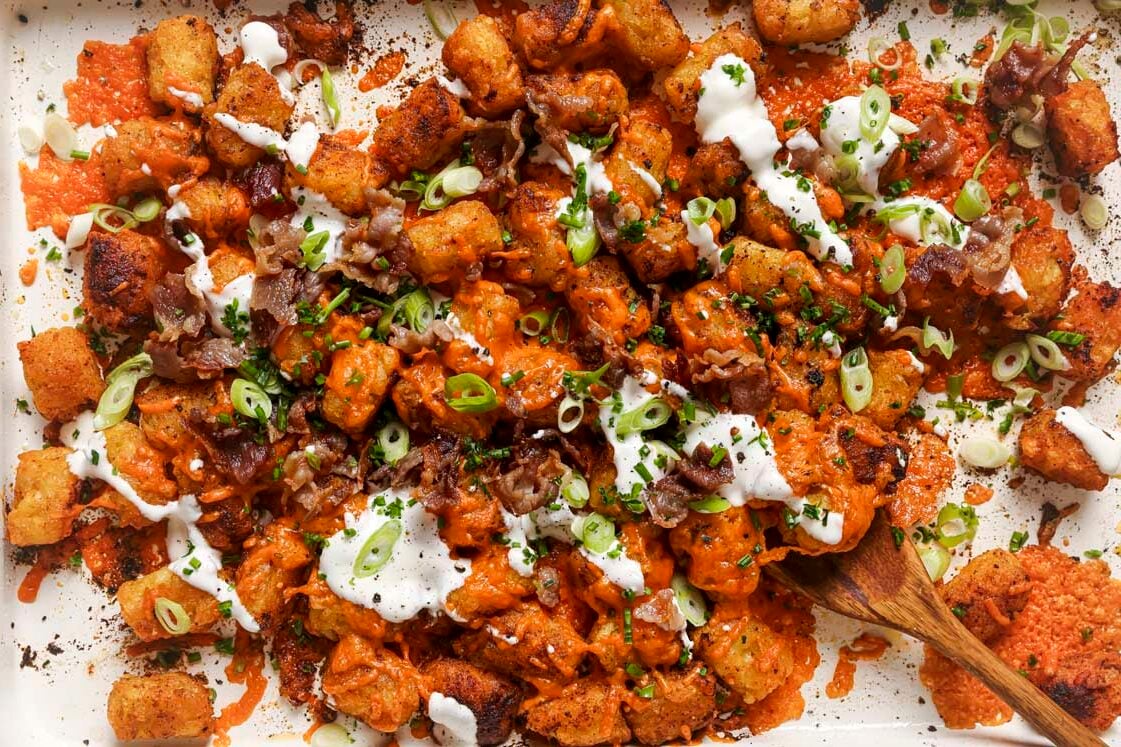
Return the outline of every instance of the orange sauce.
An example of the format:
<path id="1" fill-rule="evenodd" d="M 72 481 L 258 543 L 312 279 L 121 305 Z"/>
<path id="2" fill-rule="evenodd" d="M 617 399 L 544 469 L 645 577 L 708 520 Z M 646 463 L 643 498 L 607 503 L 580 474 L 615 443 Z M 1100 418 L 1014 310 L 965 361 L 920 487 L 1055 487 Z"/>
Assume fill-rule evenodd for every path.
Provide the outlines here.
<path id="1" fill-rule="evenodd" d="M 61 558 L 60 545 L 57 545 L 41 549 L 35 562 L 25 575 L 18 588 L 17 597 L 20 602 L 27 604 L 35 602 L 42 582 L 49 573 L 54 570 Z"/>
<path id="2" fill-rule="evenodd" d="M 77 124 L 87 123 L 97 126 L 111 122 L 155 115 L 159 110 L 149 97 L 148 90 L 146 55 L 147 40 L 143 37 L 134 37 L 128 44 L 111 44 L 94 40 L 87 41 L 78 57 L 77 78 L 64 84 L 70 120 Z"/>
<path id="3" fill-rule="evenodd" d="M 359 81 L 358 85 L 359 91 L 366 92 L 385 86 L 400 74 L 406 61 L 406 54 L 401 51 L 394 51 L 379 57 Z"/>
<path id="4" fill-rule="evenodd" d="M 23 285 L 30 286 L 36 278 L 39 264 L 37 258 L 30 258 L 21 266 L 18 274 Z"/>
<path id="5" fill-rule="evenodd" d="M 224 707 L 215 723 L 214 731 L 216 747 L 228 747 L 231 743 L 228 733 L 230 729 L 247 721 L 263 696 L 269 681 L 263 672 L 265 659 L 262 645 L 239 627 L 235 643 L 235 653 L 230 663 L 224 670 L 229 682 L 246 684 L 246 690 L 238 700 Z"/>
<path id="6" fill-rule="evenodd" d="M 29 230 L 49 226 L 59 238 L 65 236 L 69 223 L 69 216 L 85 212 L 90 203 L 109 202 L 109 194 L 102 175 L 100 157 L 95 151 L 88 161 L 74 160 L 69 162 L 58 159 L 47 147 L 40 152 L 38 167 L 33 169 L 23 162 L 19 164 L 21 187 L 24 197 L 26 222 Z"/>
<path id="7" fill-rule="evenodd" d="M 990 500 L 993 496 L 993 490 L 978 483 L 972 483 L 967 488 L 965 492 L 964 500 L 967 504 L 975 506 L 984 504 Z"/>
<path id="8" fill-rule="evenodd" d="M 854 685 L 854 677 L 856 670 L 856 660 L 875 660 L 881 657 L 886 651 L 889 644 L 884 638 L 867 633 L 863 633 L 849 645 L 844 646 L 840 649 L 837 664 L 831 681 L 827 684 L 825 692 L 828 697 L 834 699 L 843 697 L 851 691 Z"/>

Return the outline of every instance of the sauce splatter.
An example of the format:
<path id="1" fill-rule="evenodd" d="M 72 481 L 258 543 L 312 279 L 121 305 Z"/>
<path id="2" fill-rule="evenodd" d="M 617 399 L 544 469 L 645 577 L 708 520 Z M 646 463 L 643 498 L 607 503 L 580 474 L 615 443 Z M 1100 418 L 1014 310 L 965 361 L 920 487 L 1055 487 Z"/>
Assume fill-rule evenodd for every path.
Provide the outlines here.
<path id="1" fill-rule="evenodd" d="M 967 488 L 965 492 L 964 499 L 967 504 L 974 506 L 981 505 L 989 501 L 993 496 L 993 490 L 978 483 L 971 483 Z"/>
<path id="2" fill-rule="evenodd" d="M 230 729 L 247 721 L 260 701 L 267 687 L 268 680 L 263 673 L 265 659 L 261 643 L 239 628 L 236 638 L 234 657 L 225 670 L 228 681 L 235 683 L 244 683 L 247 688 L 239 699 L 223 708 L 215 724 L 214 732 L 215 736 L 214 743 L 216 747 L 228 747 L 231 743 L 228 733 Z"/>
<path id="3" fill-rule="evenodd" d="M 129 43 L 119 45 L 93 40 L 87 41 L 78 57 L 77 78 L 64 84 L 63 90 L 67 98 L 69 117 L 76 124 L 88 123 L 97 126 L 111 122 L 155 114 L 159 111 L 148 95 L 146 52 L 147 43 L 145 37 L 135 37 Z"/>
<path id="4" fill-rule="evenodd" d="M 853 688 L 856 669 L 856 662 L 860 660 L 875 660 L 881 657 L 886 651 L 889 645 L 887 641 L 881 637 L 866 633 L 863 633 L 850 644 L 841 648 L 832 679 L 826 686 L 825 692 L 829 698 L 834 699 L 846 696 Z"/>
<path id="5" fill-rule="evenodd" d="M 19 271 L 19 278 L 23 285 L 30 286 L 36 278 L 38 269 L 38 260 L 35 258 L 30 258 L 21 267 Z"/>
<path id="6" fill-rule="evenodd" d="M 109 195 L 102 173 L 99 154 L 94 152 L 88 161 L 76 160 L 66 162 L 57 158 L 45 147 L 40 153 L 38 168 L 33 169 L 23 162 L 19 164 L 21 188 L 24 195 L 26 223 L 29 231 L 49 225 L 57 236 L 64 237 L 70 220 L 69 216 L 84 212 L 91 203 L 109 202 Z"/>
<path id="7" fill-rule="evenodd" d="M 386 85 L 400 74 L 406 61 L 405 52 L 396 51 L 381 56 L 374 63 L 358 83 L 359 91 L 367 92 Z"/>

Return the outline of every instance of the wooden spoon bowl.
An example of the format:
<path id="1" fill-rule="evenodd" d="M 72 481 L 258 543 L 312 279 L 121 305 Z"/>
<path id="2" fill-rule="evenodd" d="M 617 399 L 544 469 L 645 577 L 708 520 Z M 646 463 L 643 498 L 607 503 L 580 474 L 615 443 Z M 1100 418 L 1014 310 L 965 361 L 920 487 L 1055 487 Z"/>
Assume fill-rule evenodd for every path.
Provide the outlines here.
<path id="1" fill-rule="evenodd" d="M 764 566 L 768 573 L 789 588 L 801 592 L 816 603 L 844 616 L 894 629 L 928 643 L 976 677 L 1036 729 L 1059 747 L 1104 747 L 1104 742 L 1008 665 L 969 632 L 939 597 L 919 556 L 907 536 L 899 537 L 881 511 L 857 547 L 848 552 L 811 557 L 792 554 L 782 561 Z"/>

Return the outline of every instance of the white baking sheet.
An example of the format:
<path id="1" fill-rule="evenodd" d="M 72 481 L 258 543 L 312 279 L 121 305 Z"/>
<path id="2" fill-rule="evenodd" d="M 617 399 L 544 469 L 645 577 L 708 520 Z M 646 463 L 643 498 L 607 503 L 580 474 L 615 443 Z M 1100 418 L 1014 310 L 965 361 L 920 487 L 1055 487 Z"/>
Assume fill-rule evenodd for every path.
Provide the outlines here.
<path id="1" fill-rule="evenodd" d="M 25 231 L 16 164 L 23 157 L 15 133 L 21 123 L 39 123 L 48 104 L 65 105 L 60 86 L 74 76 L 76 55 L 87 38 L 124 42 L 140 28 L 186 9 L 209 16 L 220 33 L 228 34 L 249 11 L 267 13 L 283 7 L 277 2 L 246 2 L 221 18 L 209 3 L 0 0 L 0 39 L 6 64 L 0 79 L 0 202 L 5 218 L 0 225 L 0 409 L 0 464 L 4 498 L 9 498 L 17 453 L 39 445 L 40 418 L 18 413 L 14 400 L 27 395 L 14 345 L 32 330 L 73 322 L 68 316 L 78 299 L 81 254 L 57 263 L 40 262 L 40 277 L 30 289 L 21 285 L 16 274 L 38 238 Z M 35 605 L 18 604 L 14 591 L 27 568 L 14 565 L 7 546 L 0 557 L 0 746 L 115 745 L 104 714 L 107 691 L 116 677 L 129 667 L 120 650 L 129 640 L 113 599 L 80 574 L 63 571 L 47 578 Z M 818 612 L 821 662 L 816 678 L 802 689 L 808 705 L 802 719 L 750 740 L 757 745 L 818 745 L 852 740 L 889 745 L 968 744 L 1035 744 L 1043 741 L 1018 721 L 1000 728 L 954 733 L 944 728 L 916 677 L 922 646 L 901 638 L 880 662 L 860 662 L 854 692 L 839 701 L 825 698 L 824 686 L 832 674 L 838 647 L 862 632 L 860 625 Z M 1091 494 L 1029 478 L 1014 496 L 1006 482 L 1019 473 L 1009 469 L 992 476 L 961 474 L 950 499 L 956 500 L 970 480 L 994 487 L 997 497 L 979 510 L 983 523 L 974 545 L 977 552 L 1006 543 L 1013 530 L 1035 531 L 1043 499 L 1061 506 L 1078 501 L 1083 509 L 1063 523 L 1057 541 L 1069 544 L 1071 555 L 1089 548 L 1103 549 L 1116 575 L 1121 573 L 1121 560 L 1115 552 L 1121 530 L 1121 504 L 1116 481 L 1105 493 Z M 347 105 L 343 127 L 374 126 L 373 107 L 399 98 L 411 74 L 427 74 L 441 49 L 418 6 L 395 0 L 357 7 L 373 57 L 398 48 L 408 53 L 407 70 L 388 87 L 362 96 L 363 108 Z M 933 17 L 925 0 L 898 0 L 871 26 L 864 20 L 846 44 L 862 51 L 873 34 L 894 41 L 898 21 L 907 20 L 915 46 L 924 51 L 935 36 L 951 40 L 951 57 L 969 50 L 976 39 L 1001 20 L 991 16 L 963 20 L 954 28 L 951 16 Z M 310 721 L 282 701 L 273 682 L 250 722 L 230 732 L 235 746 L 300 744 Z M 1100 31 L 1096 46 L 1082 55 L 1100 81 L 1121 81 L 1113 45 L 1119 25 L 1099 18 L 1088 0 L 1044 2 L 1044 11 L 1067 14 L 1075 31 L 1091 25 Z M 1120 225 L 1116 218 L 1103 233 L 1087 237 L 1076 224 L 1071 232 L 1081 259 L 1097 278 L 1121 282 L 1121 264 L 1111 260 Z M 1116 428 L 1121 397 L 1112 376 L 1092 391 L 1091 410 L 1100 424 Z M 719 24 L 697 1 L 671 1 L 694 40 Z M 1119 211 L 1120 169 L 1115 163 L 1097 180 L 1115 214 Z M 202 663 L 189 665 L 189 671 L 208 671 L 212 682 L 222 682 L 223 657 L 204 651 Z M 319 109 L 317 84 L 309 84 L 300 99 L 311 112 Z M 218 685 L 218 708 L 239 696 L 242 687 Z M 1116 114 L 1121 112 L 1121 84 L 1107 85 Z M 950 77 L 963 69 L 949 58 L 935 73 Z M 724 20 L 747 19 L 747 3 L 732 7 Z M 374 736 L 343 719 L 361 745 Z M 996 434 L 996 422 L 981 421 L 972 430 Z M 468 1 L 454 5 L 460 19 L 475 11 Z M 1105 736 L 1121 746 L 1121 727 Z M 86 145 L 96 141 L 96 133 L 84 132 Z M 954 442 L 966 432 L 960 427 L 953 430 Z M 343 87 L 354 82 L 343 75 Z"/>

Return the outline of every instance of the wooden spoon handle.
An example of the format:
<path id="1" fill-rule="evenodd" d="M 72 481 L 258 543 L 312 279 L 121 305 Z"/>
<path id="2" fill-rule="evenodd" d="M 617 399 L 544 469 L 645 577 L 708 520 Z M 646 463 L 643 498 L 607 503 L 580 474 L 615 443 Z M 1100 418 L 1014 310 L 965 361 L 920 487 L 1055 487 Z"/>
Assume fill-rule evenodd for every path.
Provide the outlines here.
<path id="1" fill-rule="evenodd" d="M 957 619 L 947 615 L 938 632 L 928 637 L 929 642 L 943 654 L 970 672 L 1041 733 L 1059 747 L 1107 747 L 1104 741 L 1060 707 L 1027 679 L 1015 671 L 969 632 Z"/>

